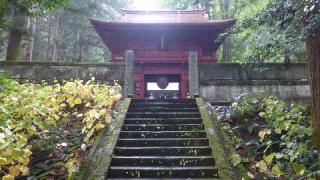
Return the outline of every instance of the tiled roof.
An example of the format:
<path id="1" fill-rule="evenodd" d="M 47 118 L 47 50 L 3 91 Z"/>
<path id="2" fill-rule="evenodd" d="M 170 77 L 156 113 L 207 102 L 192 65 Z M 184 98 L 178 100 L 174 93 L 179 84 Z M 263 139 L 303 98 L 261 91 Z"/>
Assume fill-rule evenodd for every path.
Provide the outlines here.
<path id="1" fill-rule="evenodd" d="M 122 10 L 122 15 L 120 19 L 114 22 L 129 23 L 208 23 L 210 22 L 206 16 L 204 10 L 193 10 L 177 11 L 179 10 L 171 11 L 142 11 L 126 10 Z"/>

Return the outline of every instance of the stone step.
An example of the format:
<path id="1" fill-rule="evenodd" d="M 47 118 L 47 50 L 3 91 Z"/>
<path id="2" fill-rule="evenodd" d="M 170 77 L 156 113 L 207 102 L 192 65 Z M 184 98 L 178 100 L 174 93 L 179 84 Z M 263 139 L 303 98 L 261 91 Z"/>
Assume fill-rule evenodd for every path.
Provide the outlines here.
<path id="1" fill-rule="evenodd" d="M 206 132 L 204 131 L 163 131 L 121 131 L 120 136 L 118 137 L 123 138 L 206 138 Z"/>
<path id="2" fill-rule="evenodd" d="M 144 107 L 140 108 L 131 108 L 127 111 L 130 112 L 179 112 L 177 113 L 182 112 L 198 112 L 200 111 L 196 108 L 175 108 L 159 107 Z"/>
<path id="3" fill-rule="evenodd" d="M 156 180 L 163 180 L 163 178 L 126 178 L 126 179 L 130 180 L 128 179 L 133 180 L 151 180 L 149 179 Z M 219 178 L 192 178 L 192 180 L 209 180 L 207 179 L 214 180 L 219 180 Z M 165 179 L 176 180 L 186 180 L 186 178 L 172 178 L 170 177 Z M 123 178 L 106 178 L 109 180 L 123 180 Z"/>
<path id="4" fill-rule="evenodd" d="M 212 152 L 197 105 L 194 99 L 186 100 L 132 100 L 125 118 L 124 123 L 120 132 L 107 175 L 107 179 L 201 179 L 210 179 L 214 180 L 218 179 L 218 171 L 212 156 Z"/>
<path id="5" fill-rule="evenodd" d="M 146 104 L 132 103 L 131 105 L 130 103 L 129 109 L 134 108 L 153 108 L 151 107 L 160 108 L 197 108 L 197 105 L 195 104 Z"/>
<path id="6" fill-rule="evenodd" d="M 200 118 L 126 118 L 124 122 L 125 126 L 127 124 L 202 124 L 202 119 Z"/>
<path id="7" fill-rule="evenodd" d="M 108 177 L 113 178 L 217 178 L 219 177 L 217 167 L 213 166 L 209 166 L 189 167 L 129 167 L 131 166 L 115 167 L 111 166 L 109 169 L 108 173 Z"/>
<path id="8" fill-rule="evenodd" d="M 143 124 L 124 124 L 122 128 L 123 131 L 199 131 L 204 130 L 204 125 L 202 124 L 147 124 L 149 125 Z"/>
<path id="9" fill-rule="evenodd" d="M 210 156 L 114 156 L 111 163 L 111 166 L 175 166 L 179 167 L 194 166 L 210 166 L 215 165 L 214 159 Z"/>
<path id="10" fill-rule="evenodd" d="M 213 101 L 215 102 L 211 102 L 209 103 L 213 106 L 229 106 L 233 103 L 229 101 Z"/>
<path id="11" fill-rule="evenodd" d="M 120 147 L 130 147 L 145 146 L 143 147 L 152 146 L 159 146 L 163 147 L 170 146 L 208 146 L 209 144 L 209 142 L 207 138 L 141 138 L 123 139 L 119 138 L 117 142 L 117 146 Z"/>
<path id="12" fill-rule="evenodd" d="M 212 153 L 211 148 L 208 146 L 196 146 L 180 147 L 174 146 L 166 147 L 160 146 L 162 147 L 116 147 L 113 153 L 117 156 L 210 156 Z"/>
<path id="13" fill-rule="evenodd" d="M 149 100 L 143 99 L 145 100 L 132 100 L 131 103 L 134 104 L 195 104 L 196 102 L 196 100 L 194 99 L 183 99 L 167 100 L 160 100 L 162 99 L 154 100 Z"/>
<path id="14" fill-rule="evenodd" d="M 199 112 L 164 112 L 128 112 L 126 116 L 126 118 L 200 118 L 201 116 Z"/>
<path id="15" fill-rule="evenodd" d="M 136 180 L 151 180 L 149 179 L 156 180 L 163 180 L 163 178 L 127 178 L 125 179 Z M 219 180 L 219 178 L 192 178 L 192 180 L 202 180 L 206 179 L 215 180 Z M 172 178 L 170 177 L 165 179 L 174 180 L 186 180 L 186 178 Z M 109 180 L 122 180 L 125 178 L 106 178 Z"/>

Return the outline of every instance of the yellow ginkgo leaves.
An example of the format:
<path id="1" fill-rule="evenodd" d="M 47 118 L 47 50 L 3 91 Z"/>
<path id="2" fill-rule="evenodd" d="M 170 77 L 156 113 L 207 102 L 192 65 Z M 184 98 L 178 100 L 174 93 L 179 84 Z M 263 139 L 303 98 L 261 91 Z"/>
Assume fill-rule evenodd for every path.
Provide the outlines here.
<path id="1" fill-rule="evenodd" d="M 85 83 L 79 80 L 70 81 L 59 84 L 57 82 L 50 84 L 44 82 L 39 84 L 33 83 L 24 83 L 20 84 L 14 80 L 8 79 L 3 91 L 0 91 L 0 120 L 1 124 L 0 129 L 0 170 L 3 175 L 2 179 L 9 180 L 21 175 L 26 176 L 30 173 L 28 166 L 32 154 L 31 147 L 27 144 L 35 137 L 39 139 L 46 137 L 46 133 L 50 132 L 60 120 L 67 121 L 71 118 L 77 119 L 82 125 L 84 137 L 84 144 L 90 141 L 94 135 L 112 121 L 111 114 L 112 108 L 115 102 L 116 97 L 120 91 L 120 85 L 111 86 L 94 82 L 94 77 L 91 80 Z"/>

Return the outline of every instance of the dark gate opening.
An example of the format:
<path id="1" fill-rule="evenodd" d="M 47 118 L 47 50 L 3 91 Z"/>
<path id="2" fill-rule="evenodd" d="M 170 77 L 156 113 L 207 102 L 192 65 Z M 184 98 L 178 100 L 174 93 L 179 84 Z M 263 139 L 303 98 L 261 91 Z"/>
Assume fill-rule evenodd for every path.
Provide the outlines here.
<path id="1" fill-rule="evenodd" d="M 180 75 L 145 75 L 146 99 L 179 99 L 180 95 Z"/>

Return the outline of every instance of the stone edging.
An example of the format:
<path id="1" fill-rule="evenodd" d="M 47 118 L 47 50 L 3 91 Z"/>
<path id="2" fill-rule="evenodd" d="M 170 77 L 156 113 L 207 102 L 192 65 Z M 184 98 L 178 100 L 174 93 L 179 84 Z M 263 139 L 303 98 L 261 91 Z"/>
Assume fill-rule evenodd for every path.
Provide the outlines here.
<path id="1" fill-rule="evenodd" d="M 230 80 L 226 79 L 224 80 L 214 80 L 204 81 L 200 82 L 200 85 L 203 86 L 244 86 L 248 86 L 271 85 L 285 85 L 289 86 L 304 85 L 309 85 L 309 84 L 308 80 L 294 80 L 296 79 L 290 80 Z"/>
<path id="2" fill-rule="evenodd" d="M 235 179 L 233 180 L 239 179 L 238 173 L 235 170 L 232 166 L 231 162 L 230 161 L 230 153 L 226 152 L 225 148 L 230 145 L 227 143 L 227 139 L 222 135 L 218 128 L 216 120 L 216 116 L 212 115 L 204 102 L 201 98 L 196 98 L 196 102 L 200 112 L 207 134 L 209 141 L 209 143 L 212 149 L 212 154 L 214 158 L 219 171 L 219 178 L 223 180 L 230 180 Z"/>
<path id="3" fill-rule="evenodd" d="M 14 62 L 7 62 L 4 61 L 0 62 L 0 67 L 2 66 L 6 67 L 7 66 L 73 66 L 90 67 L 101 67 L 118 66 L 124 66 L 124 63 L 122 62 L 113 62 L 97 63 L 83 62 L 83 63 L 65 62 L 18 62 L 20 61 Z"/>

